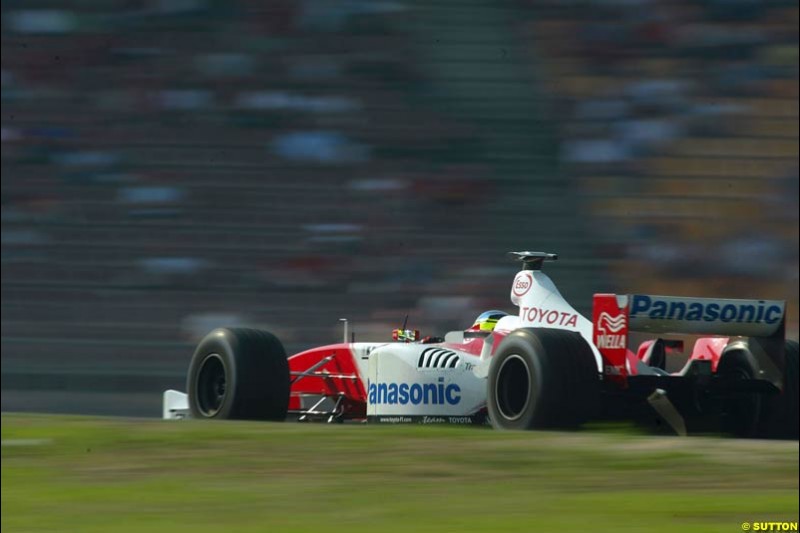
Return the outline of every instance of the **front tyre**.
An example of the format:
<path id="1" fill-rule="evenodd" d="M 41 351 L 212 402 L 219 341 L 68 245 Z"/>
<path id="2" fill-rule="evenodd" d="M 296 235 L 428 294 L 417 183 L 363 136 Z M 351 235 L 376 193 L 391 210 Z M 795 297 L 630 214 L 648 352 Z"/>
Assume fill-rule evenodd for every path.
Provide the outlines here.
<path id="1" fill-rule="evenodd" d="M 269 420 L 285 420 L 287 413 L 289 398 L 289 370 L 285 350 L 277 337 L 265 331 L 241 328 L 220 328 L 209 333 L 199 344 L 193 356 L 189 367 L 187 388 L 191 413 L 194 418 Z"/>
<path id="2" fill-rule="evenodd" d="M 521 328 L 508 335 L 501 343 L 491 361 L 489 370 L 487 407 L 493 426 L 499 429 L 574 428 L 585 420 L 596 403 L 599 386 L 599 379 L 595 356 L 589 345 L 579 334 L 567 331 L 541 328 Z"/>

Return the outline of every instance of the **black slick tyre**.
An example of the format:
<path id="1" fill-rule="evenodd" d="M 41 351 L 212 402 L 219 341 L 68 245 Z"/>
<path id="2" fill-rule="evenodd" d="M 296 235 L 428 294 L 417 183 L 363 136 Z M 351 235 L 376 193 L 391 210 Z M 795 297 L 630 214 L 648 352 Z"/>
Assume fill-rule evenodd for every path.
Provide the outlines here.
<path id="1" fill-rule="evenodd" d="M 191 360 L 188 375 L 187 390 L 192 418 L 208 419 L 285 420 L 287 413 L 290 387 L 288 361 L 282 343 L 273 335 L 265 331 L 241 328 L 220 328 L 212 331 L 200 342 Z"/>
<path id="2" fill-rule="evenodd" d="M 585 420 L 596 404 L 599 386 L 598 371 L 595 356 L 589 345 L 579 334 L 563 330 L 540 328 L 522 328 L 512 332 L 502 341 L 490 364 L 487 391 L 487 404 L 489 416 L 493 426 L 499 429 L 525 429 L 570 428 L 575 427 Z"/>
<path id="3" fill-rule="evenodd" d="M 798 374 L 798 342 L 793 340 L 785 340 L 785 358 L 782 388 L 781 393 L 764 399 L 761 412 L 762 420 L 762 436 L 770 438 L 798 440 L 798 434 Z"/>
<path id="4" fill-rule="evenodd" d="M 720 425 L 723 432 L 732 436 L 742 438 L 753 438 L 759 436 L 759 428 L 761 424 L 762 396 L 756 393 L 749 393 L 727 397 L 722 401 L 720 417 Z M 747 349 L 735 349 L 723 353 L 719 361 L 716 374 L 730 380 L 748 380 L 755 379 L 758 375 L 758 365 L 752 354 Z"/>

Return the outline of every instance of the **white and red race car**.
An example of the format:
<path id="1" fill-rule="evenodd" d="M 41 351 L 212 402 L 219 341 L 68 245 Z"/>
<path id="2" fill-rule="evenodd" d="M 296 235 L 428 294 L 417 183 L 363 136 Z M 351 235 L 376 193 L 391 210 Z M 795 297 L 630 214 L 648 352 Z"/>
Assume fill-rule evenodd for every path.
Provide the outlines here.
<path id="1" fill-rule="evenodd" d="M 643 417 L 678 432 L 721 431 L 739 436 L 798 438 L 798 342 L 785 339 L 785 305 L 784 301 L 716 299 L 645 295 L 595 294 L 591 321 L 567 303 L 542 268 L 544 262 L 557 259 L 557 255 L 538 252 L 511 252 L 523 265 L 511 284 L 511 300 L 520 312 L 500 318 L 491 331 L 452 331 L 442 339 L 419 340 L 416 330 L 395 330 L 395 342 L 346 342 L 321 346 L 287 357 L 280 340 L 266 331 L 226 327 L 212 331 L 198 345 L 189 368 L 186 393 L 170 390 L 164 393 L 163 418 L 301 420 L 485 424 L 504 429 L 571 428 L 591 419 Z M 681 371 L 668 373 L 665 362 L 672 352 L 682 352 L 682 341 L 655 338 L 642 343 L 633 351 L 629 346 L 630 331 L 715 335 L 697 339 Z"/>

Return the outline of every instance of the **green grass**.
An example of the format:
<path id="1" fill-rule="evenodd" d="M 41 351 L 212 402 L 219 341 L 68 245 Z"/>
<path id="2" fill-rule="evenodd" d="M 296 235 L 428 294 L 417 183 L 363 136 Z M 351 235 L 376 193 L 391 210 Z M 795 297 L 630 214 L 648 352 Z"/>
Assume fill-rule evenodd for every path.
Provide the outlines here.
<path id="1" fill-rule="evenodd" d="M 555 532 L 618 531 L 741 531 L 741 521 L 796 521 L 798 516 L 798 443 L 723 440 L 708 438 L 645 437 L 616 433 L 518 433 L 454 427 L 323 425 L 141 420 L 3 414 L 2 419 L 2 531 L 115 532 L 334 532 L 551 531 Z"/>

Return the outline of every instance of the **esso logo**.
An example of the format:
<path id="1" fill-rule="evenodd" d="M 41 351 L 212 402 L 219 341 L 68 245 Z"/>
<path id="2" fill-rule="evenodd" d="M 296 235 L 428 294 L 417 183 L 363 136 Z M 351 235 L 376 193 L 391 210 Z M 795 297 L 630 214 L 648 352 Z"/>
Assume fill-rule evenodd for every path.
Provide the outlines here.
<path id="1" fill-rule="evenodd" d="M 514 283 L 512 287 L 512 293 L 517 297 L 521 297 L 528 293 L 531 288 L 533 284 L 532 276 L 528 273 L 522 273 L 515 278 Z"/>

